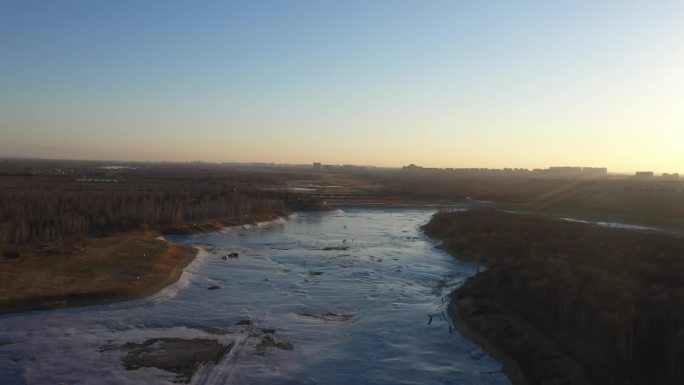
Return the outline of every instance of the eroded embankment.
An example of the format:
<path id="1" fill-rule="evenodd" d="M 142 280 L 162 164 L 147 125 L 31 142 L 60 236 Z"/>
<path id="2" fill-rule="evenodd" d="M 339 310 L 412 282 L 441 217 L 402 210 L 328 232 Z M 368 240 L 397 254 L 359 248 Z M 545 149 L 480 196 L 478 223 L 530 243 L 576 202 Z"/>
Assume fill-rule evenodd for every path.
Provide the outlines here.
<path id="1" fill-rule="evenodd" d="M 458 258 L 487 265 L 487 270 L 471 278 L 452 294 L 451 315 L 465 332 L 474 332 L 482 346 L 514 361 L 528 384 L 678 384 L 683 382 L 684 339 L 684 240 L 664 234 L 600 227 L 534 216 L 512 214 L 489 210 L 468 212 L 436 214 L 424 229 L 427 234 L 444 242 L 443 248 Z"/>

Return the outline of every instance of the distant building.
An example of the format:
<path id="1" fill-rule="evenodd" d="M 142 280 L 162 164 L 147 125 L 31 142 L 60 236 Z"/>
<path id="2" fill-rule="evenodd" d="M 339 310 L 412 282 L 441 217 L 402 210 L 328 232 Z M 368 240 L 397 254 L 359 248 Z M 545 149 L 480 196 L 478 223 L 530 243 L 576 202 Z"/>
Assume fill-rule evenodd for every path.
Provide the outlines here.
<path id="1" fill-rule="evenodd" d="M 664 173 L 662 174 L 662 178 L 663 180 L 672 181 L 679 181 L 680 177 L 678 173 L 668 174 L 669 173 Z"/>
<path id="2" fill-rule="evenodd" d="M 549 170 L 549 174 L 553 176 L 578 176 L 582 175 L 582 167 L 550 167 Z"/>
<path id="3" fill-rule="evenodd" d="M 582 175 L 588 177 L 600 177 L 607 176 L 608 172 L 607 168 L 593 167 L 583 167 L 582 170 Z"/>
<path id="4" fill-rule="evenodd" d="M 322 168 L 322 164 L 319 162 L 314 162 L 313 164 L 313 168 L 316 170 L 320 170 Z"/>
<path id="5" fill-rule="evenodd" d="M 637 171 L 635 174 L 635 178 L 640 179 L 649 179 L 654 177 L 654 172 L 650 171 Z"/>

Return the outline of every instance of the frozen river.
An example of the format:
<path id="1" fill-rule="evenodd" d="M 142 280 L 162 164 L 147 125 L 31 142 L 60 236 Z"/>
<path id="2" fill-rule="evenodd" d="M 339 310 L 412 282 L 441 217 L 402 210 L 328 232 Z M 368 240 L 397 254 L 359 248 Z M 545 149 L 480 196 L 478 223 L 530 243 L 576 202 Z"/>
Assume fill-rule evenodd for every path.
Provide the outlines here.
<path id="1" fill-rule="evenodd" d="M 419 229 L 435 211 L 431 209 L 350 209 L 328 213 L 306 213 L 258 226 L 233 228 L 217 233 L 173 237 L 169 240 L 200 246 L 203 250 L 178 282 L 153 297 L 123 304 L 26 313 L 0 317 L 0 384 L 173 384 L 175 374 L 154 368 L 126 369 L 122 364 L 122 344 L 166 337 L 215 339 L 234 348 L 215 365 L 202 366 L 190 383 L 199 384 L 509 384 L 498 363 L 454 330 L 446 313 L 449 292 L 476 270 L 472 265 L 461 263 L 438 249 Z M 258 347 L 269 329 L 274 340 L 291 346 L 294 350 Z M 240 258 L 220 258 L 232 252 L 238 253 Z"/>

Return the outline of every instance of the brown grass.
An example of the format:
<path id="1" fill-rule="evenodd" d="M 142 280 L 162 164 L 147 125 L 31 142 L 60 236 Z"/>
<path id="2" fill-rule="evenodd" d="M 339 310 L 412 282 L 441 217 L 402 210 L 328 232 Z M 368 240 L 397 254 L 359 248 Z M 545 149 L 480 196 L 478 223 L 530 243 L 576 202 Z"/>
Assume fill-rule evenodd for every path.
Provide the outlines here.
<path id="1" fill-rule="evenodd" d="M 25 251 L 20 259 L 0 259 L 0 314 L 28 310 L 87 305 L 128 300 L 153 294 L 178 279 L 184 268 L 193 260 L 196 250 L 186 246 L 173 244 L 147 236 L 137 235 L 122 235 L 110 237 L 83 239 L 61 247 L 49 246 L 41 249 Z"/>

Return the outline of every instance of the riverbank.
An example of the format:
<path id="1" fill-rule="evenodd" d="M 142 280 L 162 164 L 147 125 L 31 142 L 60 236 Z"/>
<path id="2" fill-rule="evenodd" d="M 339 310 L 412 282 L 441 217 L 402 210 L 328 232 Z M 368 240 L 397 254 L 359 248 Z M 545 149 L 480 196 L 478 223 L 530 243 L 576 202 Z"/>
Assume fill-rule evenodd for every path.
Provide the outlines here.
<path id="1" fill-rule="evenodd" d="M 167 239 L 204 249 L 184 272 L 178 283 L 147 299 L 119 305 L 24 313 L 0 317 L 0 352 L 0 361 L 12 366 L 0 373 L 5 382 L 50 383 L 151 384 L 187 381 L 190 366 L 200 364 L 189 383 L 212 383 L 226 379 L 239 384 L 291 384 L 308 378 L 322 384 L 416 383 L 505 384 L 507 379 L 498 362 L 454 332 L 443 301 L 453 283 L 473 271 L 469 265 L 453 263 L 451 257 L 434 249 L 434 243 L 422 236 L 419 226 L 428 221 L 434 209 L 346 209 L 331 213 L 298 213 L 291 218 L 255 226 L 240 227 L 199 236 L 171 236 Z M 216 363 L 215 358 L 234 342 L 233 348 Z M 221 259 L 233 251 L 240 257 Z M 218 353 L 205 356 L 199 350 Z M 463 344 L 455 350 L 453 343 Z"/>
<path id="2" fill-rule="evenodd" d="M 467 338 L 481 346 L 483 350 L 502 363 L 504 371 L 513 385 L 557 384 L 568 385 L 587 385 L 592 384 L 579 364 L 561 348 L 516 312 L 499 303 L 468 293 L 467 285 L 472 284 L 476 278 L 472 279 L 464 284 L 467 288 L 462 288 L 452 293 L 448 311 L 456 329 Z"/>
<path id="3" fill-rule="evenodd" d="M 282 211 L 245 215 L 240 217 L 236 217 L 219 219 L 197 223 L 187 224 L 180 226 L 168 226 L 161 229 L 161 234 L 166 235 L 185 235 L 218 231 L 228 227 L 246 225 L 253 225 L 274 220 L 291 214 L 291 211 Z"/>
<path id="4" fill-rule="evenodd" d="M 460 259 L 486 265 L 489 269 L 470 278 L 453 293 L 449 310 L 458 328 L 479 337 L 473 338 L 505 363 L 509 359 L 516 364 L 527 384 L 677 384 L 683 379 L 680 363 L 684 357 L 684 321 L 681 317 L 684 306 L 684 239 L 665 234 L 601 227 L 537 216 L 513 214 L 491 210 L 480 210 L 469 212 L 436 214 L 424 228 L 426 234 L 443 241 L 442 248 Z M 507 371 L 514 383 L 514 373 Z"/>
<path id="5" fill-rule="evenodd" d="M 119 302 L 145 297 L 156 293 L 179 279 L 185 267 L 194 260 L 197 250 L 191 247 L 176 244 L 160 239 L 160 235 L 173 234 L 187 234 L 216 231 L 227 227 L 271 221 L 289 214 L 288 211 L 247 215 L 241 217 L 227 218 L 205 222 L 165 228 L 160 231 L 150 231 L 99 237 L 84 237 L 59 244 L 46 244 L 22 249 L 18 258 L 0 258 L 0 314 L 69 307 L 95 305 Z"/>

